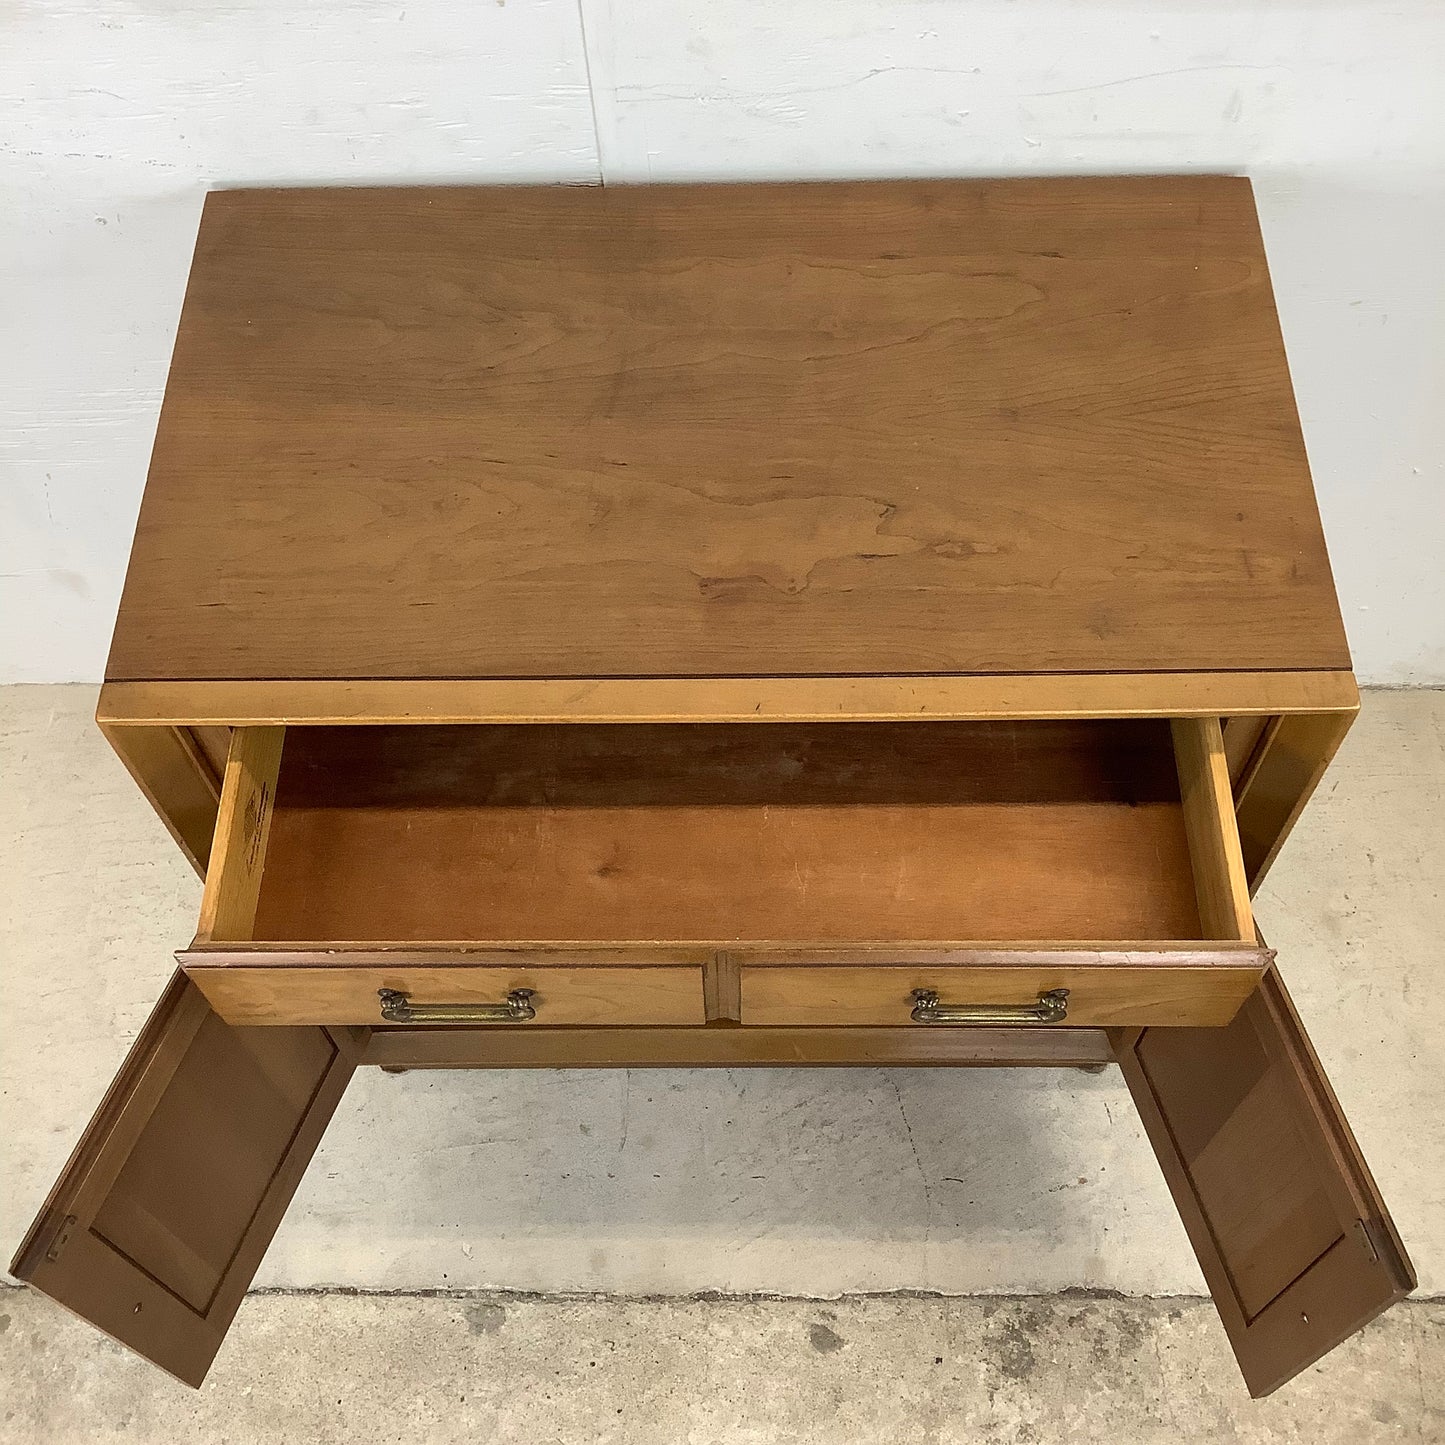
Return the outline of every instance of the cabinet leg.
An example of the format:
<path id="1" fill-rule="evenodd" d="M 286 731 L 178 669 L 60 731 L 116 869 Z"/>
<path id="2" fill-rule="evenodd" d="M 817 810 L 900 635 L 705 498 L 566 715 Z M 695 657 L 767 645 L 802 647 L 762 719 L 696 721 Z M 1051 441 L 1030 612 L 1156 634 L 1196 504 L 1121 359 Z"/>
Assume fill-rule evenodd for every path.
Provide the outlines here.
<path id="1" fill-rule="evenodd" d="M 389 1065 L 380 1065 L 381 1072 L 394 1075 L 400 1075 L 409 1072 L 409 1069 L 403 1066 Z"/>

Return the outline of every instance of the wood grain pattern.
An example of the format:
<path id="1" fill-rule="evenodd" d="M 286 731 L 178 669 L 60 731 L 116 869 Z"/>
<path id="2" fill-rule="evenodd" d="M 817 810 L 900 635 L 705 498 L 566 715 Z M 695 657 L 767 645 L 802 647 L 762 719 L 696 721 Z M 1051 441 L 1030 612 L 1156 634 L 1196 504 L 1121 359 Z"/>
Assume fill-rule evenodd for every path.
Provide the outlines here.
<path id="1" fill-rule="evenodd" d="M 261 939 L 720 941 L 803 939 L 844 942 L 976 939 L 1045 940 L 1195 939 L 1202 936 L 1179 807 L 1160 803 L 1137 807 L 1060 803 L 1048 807 L 1011 804 L 657 807 L 576 809 L 361 810 L 335 814 L 288 812 L 279 815 L 255 930 Z"/>
<path id="2" fill-rule="evenodd" d="M 1212 718 L 1178 719 L 1171 721 L 1185 825 L 1194 872 L 1198 908 L 1204 937 L 1248 942 L 1256 936 L 1235 817 L 1228 762 L 1219 720 Z"/>
<path id="3" fill-rule="evenodd" d="M 229 939 L 251 938 L 266 865 L 280 765 L 286 732 L 282 727 L 236 729 L 231 739 L 216 826 L 216 837 L 201 906 L 199 935 Z"/>
<path id="4" fill-rule="evenodd" d="M 243 964 L 197 967 L 191 957 L 188 973 L 219 1017 L 234 1025 L 280 1025 L 315 1024 L 364 1026 L 381 1024 L 378 991 L 385 988 L 408 993 L 414 1004 L 502 1003 L 511 989 L 533 989 L 538 1024 L 510 1022 L 496 1026 L 509 1029 L 549 1025 L 701 1025 L 705 1020 L 702 967 L 552 967 L 415 966 L 355 967 L 338 961 L 326 966 L 252 967 Z"/>
<path id="5" fill-rule="evenodd" d="M 792 940 L 852 941 L 1192 939 L 1201 934 L 1168 728 L 1160 721 L 829 725 L 295 729 L 287 742 L 253 936 L 258 939 L 701 941 Z"/>
<path id="6" fill-rule="evenodd" d="M 1116 1036 L 1119 1061 L 1215 1300 L 1251 1394 L 1268 1394 L 1415 1287 L 1413 1269 L 1277 973 L 1270 971 L 1227 1029 L 1147 1029 Z"/>
<path id="7" fill-rule="evenodd" d="M 108 669 L 110 679 L 615 677 L 1343 669 L 1350 665 L 1315 507 L 1248 180 L 1193 176 L 672 187 L 234 191 L 208 196 Z"/>
<path id="8" fill-rule="evenodd" d="M 200 1385 L 351 1074 L 365 1036 L 351 1040 L 322 1028 L 232 1029 L 219 1020 L 184 974 L 174 975 L 10 1266 L 13 1273 L 189 1384 Z"/>
<path id="9" fill-rule="evenodd" d="M 1136 966 L 1102 960 L 1033 962 L 1026 953 L 988 964 L 965 961 L 950 965 L 919 961 L 909 965 L 832 967 L 811 963 L 794 966 L 751 967 L 744 953 L 741 970 L 741 1021 L 745 1025 L 865 1027 L 908 1024 L 913 989 L 933 989 L 945 1004 L 1034 1004 L 1046 990 L 1069 989 L 1067 1023 L 1080 1026 L 1163 1025 L 1220 1025 L 1228 1022 L 1256 985 L 1266 963 L 1263 954 L 1223 954 L 1210 964 L 1174 965 L 1166 952 Z"/>
<path id="10" fill-rule="evenodd" d="M 1113 1062 L 1112 1045 L 1103 1029 L 1063 1028 L 745 1028 L 724 1024 L 701 1028 L 447 1029 L 384 1028 L 371 1031 L 362 1062 L 394 1068 L 523 1068 L 885 1066 L 1089 1067 Z"/>

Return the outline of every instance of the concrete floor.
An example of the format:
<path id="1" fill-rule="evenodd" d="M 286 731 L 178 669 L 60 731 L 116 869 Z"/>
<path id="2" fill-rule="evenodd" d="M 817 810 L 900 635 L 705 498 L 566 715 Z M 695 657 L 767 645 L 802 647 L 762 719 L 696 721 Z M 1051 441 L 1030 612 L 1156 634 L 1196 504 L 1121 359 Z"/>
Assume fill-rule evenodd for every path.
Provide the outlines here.
<path id="1" fill-rule="evenodd" d="M 1199 1295 L 1203 1283 L 1117 1070 L 1097 1076 L 1039 1071 L 742 1071 L 358 1075 L 257 1278 L 268 1287 L 819 1296 L 895 1290 L 1050 1295 L 1075 1287 L 1143 1296 Z M 91 725 L 92 688 L 0 688 L 0 990 L 25 1004 L 5 1025 L 0 1061 L 0 1245 L 18 1241 L 193 929 L 200 887 Z M 1424 1295 L 1445 1292 L 1445 1083 L 1435 1062 L 1445 1023 L 1438 964 L 1445 927 L 1445 692 L 1376 692 L 1258 900 L 1258 912 L 1312 1036 L 1415 1260 Z M 1296 1439 L 1258 1433 L 1216 1325 L 1193 1304 L 1104 1301 L 1094 1305 L 1150 1345 L 1147 1379 L 1105 1343 L 1091 1367 L 1081 1333 L 1059 1326 L 1045 1363 L 992 1400 L 967 1344 L 985 1330 L 979 1302 L 892 1300 L 841 1304 L 877 1335 L 870 1371 L 894 1356 L 898 1378 L 946 1317 L 961 1343 L 948 1355 L 953 1406 L 921 1380 L 903 1434 L 1041 1440 L 1069 1371 L 1092 1375 L 1102 1423 L 1134 1402 L 1143 1439 L 1171 1438 L 1160 1400 L 1210 1395 L 1221 1439 Z M 262 1297 L 249 1302 L 200 1400 L 149 1379 L 42 1303 L 7 1293 L 0 1303 L 15 1323 L 0 1339 L 16 1400 L 53 1392 L 63 1340 L 66 1399 L 166 1398 L 194 1414 L 196 1440 L 233 1399 L 300 1389 L 313 1371 L 350 1401 L 379 1356 L 345 1353 L 347 1339 L 402 1339 L 425 1384 L 448 1393 L 457 1302 Z M 522 1303 L 507 1312 L 534 1322 L 542 1355 L 621 1331 L 635 1363 L 681 1361 L 674 1331 L 702 1332 L 758 1359 L 818 1306 L 789 1303 Z M 1339 1353 L 1310 1375 L 1310 1439 L 1433 1438 L 1410 1361 L 1430 1383 L 1443 1373 L 1373 1341 L 1420 1340 L 1440 1319 L 1423 1306 L 1384 1321 L 1354 1350 L 1400 1418 L 1347 1426 L 1365 1392 Z M 870 1373 L 842 1370 L 772 1404 L 741 1389 L 708 1414 L 681 1381 L 669 1433 L 614 1438 L 807 1438 L 785 1412 L 822 1389 L 855 1439 L 894 1439 Z M 579 1410 L 603 1407 L 601 1386 L 543 1410 L 496 1399 L 489 1366 L 480 1363 L 472 1419 L 508 1439 L 580 1437 Z M 1019 1304 L 1023 1340 L 1079 1302 Z M 32 1439 L 75 1438 L 61 1414 L 48 1424 L 21 1409 Z M 861 1350 L 800 1354 L 809 1371 L 838 1371 Z M 22 1370 L 13 1361 L 19 1340 L 40 1342 Z M 244 1438 L 267 1437 L 262 1403 Z"/>
<path id="2" fill-rule="evenodd" d="M 1093 1439 L 1116 1445 L 1287 1442 L 1296 1445 L 1424 1445 L 1445 1439 L 1445 1304 L 1406 1302 L 1271 1398 L 1251 1402 L 1239 1384 L 1211 1305 L 1195 1300 L 873 1298 L 818 1302 L 791 1300 L 652 1301 L 260 1295 L 249 1298 L 207 1384 L 198 1393 L 182 1387 L 28 1294 L 0 1296 L 0 1376 L 13 1381 L 0 1408 L 0 1442 L 17 1445 L 183 1445 L 187 1442 L 368 1445 L 372 1442 L 564 1442 L 569 1445 L 845 1445 L 866 1441 L 905 1445 L 1073 1445 Z"/>

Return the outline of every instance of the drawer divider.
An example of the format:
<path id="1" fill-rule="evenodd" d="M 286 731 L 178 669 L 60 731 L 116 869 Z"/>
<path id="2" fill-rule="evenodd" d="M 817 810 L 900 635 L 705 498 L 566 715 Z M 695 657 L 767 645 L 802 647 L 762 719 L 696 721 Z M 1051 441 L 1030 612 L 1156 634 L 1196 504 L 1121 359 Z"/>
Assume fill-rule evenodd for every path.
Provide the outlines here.
<path id="1" fill-rule="evenodd" d="M 741 1018 L 741 970 L 737 956 L 727 951 L 717 951 L 705 966 L 703 974 L 706 1018 L 710 1022 L 720 1020 L 738 1022 Z"/>

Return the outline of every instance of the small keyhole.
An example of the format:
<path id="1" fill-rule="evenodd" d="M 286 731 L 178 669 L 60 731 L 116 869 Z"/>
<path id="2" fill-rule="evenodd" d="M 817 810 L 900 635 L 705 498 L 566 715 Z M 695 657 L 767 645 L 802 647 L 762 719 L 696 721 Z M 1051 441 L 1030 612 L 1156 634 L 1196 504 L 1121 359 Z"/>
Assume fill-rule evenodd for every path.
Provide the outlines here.
<path id="1" fill-rule="evenodd" d="M 1309 1320 L 1307 1313 L 1301 1312 L 1301 1321 L 1303 1325 L 1308 1326 Z"/>
<path id="2" fill-rule="evenodd" d="M 142 1312 L 142 1303 L 137 1302 L 134 1306 L 133 1311 L 134 1314 L 138 1314 Z"/>

